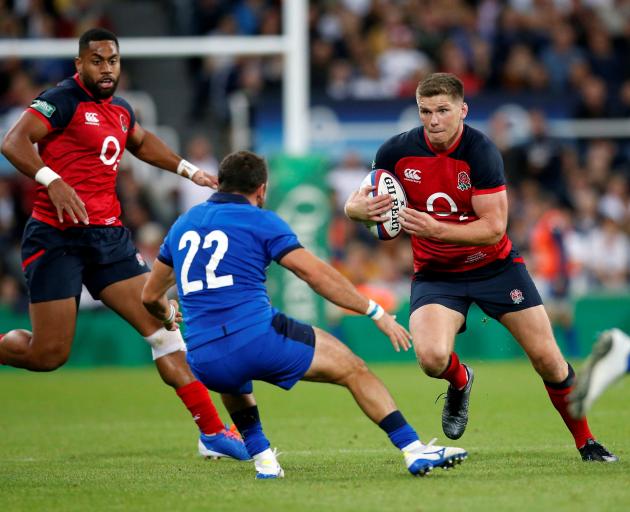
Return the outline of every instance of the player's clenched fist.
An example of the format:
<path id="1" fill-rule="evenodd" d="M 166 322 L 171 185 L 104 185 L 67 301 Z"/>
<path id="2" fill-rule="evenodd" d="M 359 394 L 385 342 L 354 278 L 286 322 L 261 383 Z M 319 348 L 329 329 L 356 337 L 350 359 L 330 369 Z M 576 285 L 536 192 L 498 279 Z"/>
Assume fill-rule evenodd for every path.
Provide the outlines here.
<path id="1" fill-rule="evenodd" d="M 432 218 L 429 214 L 409 208 L 403 208 L 399 214 L 401 224 L 405 232 L 411 235 L 424 238 L 429 238 L 437 236 L 441 227 L 439 222 Z"/>

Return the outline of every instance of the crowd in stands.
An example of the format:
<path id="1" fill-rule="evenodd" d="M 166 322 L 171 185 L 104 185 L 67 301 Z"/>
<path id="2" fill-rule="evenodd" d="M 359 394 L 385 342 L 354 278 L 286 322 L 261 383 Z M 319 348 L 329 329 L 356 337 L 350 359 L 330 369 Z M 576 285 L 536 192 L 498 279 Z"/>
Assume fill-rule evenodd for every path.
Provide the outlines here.
<path id="1" fill-rule="evenodd" d="M 417 82 L 432 71 L 454 72 L 464 81 L 467 98 L 493 93 L 543 95 L 571 100 L 571 119 L 621 119 L 630 117 L 630 0 L 315 0 L 309 2 L 311 93 L 339 100 L 408 98 L 412 104 Z M 499 110 L 489 119 L 486 131 L 503 153 L 509 186 L 510 210 L 509 235 L 521 250 L 546 299 L 552 302 L 601 290 L 628 293 L 630 283 L 630 143 L 627 138 L 556 139 L 550 134 L 545 111 L 529 110 L 525 136 L 516 141 L 507 136 L 509 119 Z M 410 250 L 405 235 L 389 243 L 376 243 L 365 229 L 343 219 L 342 202 L 368 171 L 370 163 L 351 150 L 340 162 L 332 162 L 328 180 L 334 214 L 330 232 L 331 259 L 351 280 L 393 308 L 406 298 L 412 267 Z M 282 8 L 280 0 L 161 0 L 173 17 L 172 35 L 276 35 L 282 32 Z M 0 0 L 0 38 L 77 37 L 85 28 L 97 25 L 117 29 L 107 15 L 107 3 L 90 0 Z M 231 92 L 243 91 L 254 105 L 263 91 L 281 87 L 281 57 L 224 57 L 193 60 L 191 68 L 197 114 L 205 107 L 219 112 Z M 121 168 L 119 184 L 125 221 L 145 254 L 151 259 L 169 222 L 198 199 L 185 183 L 172 185 L 170 207 L 165 214 L 163 194 L 158 198 L 149 181 L 138 179 L 129 163 Z M 30 212 L 34 183 L 5 168 L 0 175 L 0 302 L 24 309 L 25 303 L 18 247 L 22 228 Z M 0 133 L 7 129 L 41 89 L 74 72 L 71 59 L 22 61 L 4 58 L 0 63 Z M 217 159 L 231 148 L 213 149 L 203 137 L 192 137 L 183 150 L 188 158 L 216 171 Z"/>

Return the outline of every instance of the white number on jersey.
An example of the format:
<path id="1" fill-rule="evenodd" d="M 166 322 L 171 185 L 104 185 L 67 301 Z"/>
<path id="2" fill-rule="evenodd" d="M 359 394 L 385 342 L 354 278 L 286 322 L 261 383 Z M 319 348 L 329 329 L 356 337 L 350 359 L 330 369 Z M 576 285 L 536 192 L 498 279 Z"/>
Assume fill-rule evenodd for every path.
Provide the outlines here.
<path id="1" fill-rule="evenodd" d="M 457 213 L 458 209 L 456 204 L 454 200 L 447 194 L 443 192 L 438 192 L 433 194 L 427 198 L 427 203 L 426 207 L 428 212 L 436 213 L 436 215 L 441 216 L 447 216 L 453 213 Z M 444 199 L 448 202 L 452 212 L 434 212 L 434 202 L 440 198 Z M 468 219 L 468 213 L 462 213 L 459 218 L 460 222 Z"/>
<path id="2" fill-rule="evenodd" d="M 100 157 L 101 161 L 106 165 L 113 165 L 113 170 L 117 171 L 118 161 L 117 159 L 121 152 L 119 141 L 115 137 L 111 136 L 107 136 L 104 140 L 102 146 Z M 113 145 L 115 150 L 113 155 L 109 158 L 106 157 L 106 154 L 109 148 L 110 143 L 114 144 Z"/>
<path id="3" fill-rule="evenodd" d="M 219 230 L 214 230 L 206 235 L 203 242 L 203 249 L 209 249 L 215 241 L 217 245 L 206 267 L 206 289 L 214 289 L 233 285 L 233 275 L 216 276 L 215 272 L 220 262 L 224 257 L 229 245 L 229 240 L 226 234 Z M 190 230 L 184 233 L 180 239 L 178 249 L 183 250 L 189 245 L 182 267 L 181 274 L 181 285 L 184 295 L 193 292 L 201 291 L 204 287 L 202 280 L 189 281 L 188 276 L 192 263 L 199 249 L 201 238 L 199 234 L 195 231 Z"/>

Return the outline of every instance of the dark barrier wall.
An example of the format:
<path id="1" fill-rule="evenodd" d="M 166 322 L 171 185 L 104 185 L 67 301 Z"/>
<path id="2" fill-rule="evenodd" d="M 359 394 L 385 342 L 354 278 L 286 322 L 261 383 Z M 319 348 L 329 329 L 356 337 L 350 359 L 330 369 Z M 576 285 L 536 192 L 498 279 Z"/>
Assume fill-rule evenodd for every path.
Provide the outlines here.
<path id="1" fill-rule="evenodd" d="M 113 312 L 104 309 L 80 311 L 74 344 L 69 364 L 75 366 L 116 365 L 143 365 L 151 362 L 150 349 L 138 333 Z M 630 332 L 630 296 L 590 296 L 578 300 L 575 305 L 575 325 L 577 338 L 575 346 L 571 345 L 562 329 L 555 328 L 557 338 L 564 354 L 583 357 L 588 354 L 598 332 L 604 329 L 616 326 Z M 501 359 L 524 357 L 522 351 L 506 330 L 497 322 L 488 318 L 477 308 L 473 306 L 469 314 L 466 332 L 457 336 L 457 352 L 462 358 Z M 398 362 L 414 361 L 413 352 L 396 354 L 387 339 L 382 336 L 371 320 L 363 316 L 345 316 L 337 326 L 332 328 L 333 332 L 363 358 L 369 361 Z M 27 315 L 18 315 L 6 310 L 0 310 L 0 333 L 16 327 L 29 328 L 29 321 Z M 404 306 L 398 312 L 398 318 L 407 324 L 408 306 Z"/>

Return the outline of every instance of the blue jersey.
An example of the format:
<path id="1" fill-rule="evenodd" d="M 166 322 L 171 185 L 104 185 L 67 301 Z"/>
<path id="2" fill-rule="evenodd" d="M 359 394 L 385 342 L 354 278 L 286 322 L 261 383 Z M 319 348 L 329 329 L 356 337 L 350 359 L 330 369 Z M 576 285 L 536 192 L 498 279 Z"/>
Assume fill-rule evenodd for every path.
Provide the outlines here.
<path id="1" fill-rule="evenodd" d="M 257 323 L 270 322 L 272 317 L 272 309 L 266 288 L 266 270 L 272 260 L 278 261 L 290 251 L 302 247 L 289 225 L 273 212 L 254 207 L 243 195 L 217 192 L 207 201 L 192 208 L 175 222 L 162 244 L 158 258 L 163 263 L 174 268 L 180 300 L 186 324 L 186 341 L 189 346 L 195 346 L 229 334 Z"/>

